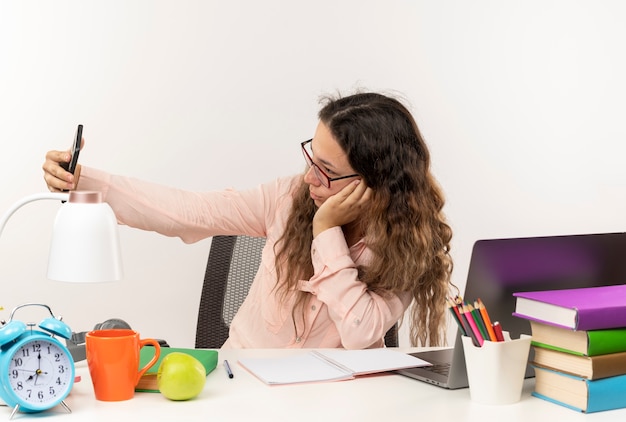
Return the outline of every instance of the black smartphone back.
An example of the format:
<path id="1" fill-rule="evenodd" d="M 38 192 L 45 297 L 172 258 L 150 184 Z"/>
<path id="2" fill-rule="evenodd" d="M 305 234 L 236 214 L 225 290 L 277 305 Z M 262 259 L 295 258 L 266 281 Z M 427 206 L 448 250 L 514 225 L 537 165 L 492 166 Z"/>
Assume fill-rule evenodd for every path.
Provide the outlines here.
<path id="1" fill-rule="evenodd" d="M 68 171 L 73 174 L 75 170 L 77 165 L 80 152 L 82 138 L 83 124 L 78 124 L 74 140 L 72 145 L 71 152 L 71 158 L 69 163 L 62 163 L 61 166 Z"/>

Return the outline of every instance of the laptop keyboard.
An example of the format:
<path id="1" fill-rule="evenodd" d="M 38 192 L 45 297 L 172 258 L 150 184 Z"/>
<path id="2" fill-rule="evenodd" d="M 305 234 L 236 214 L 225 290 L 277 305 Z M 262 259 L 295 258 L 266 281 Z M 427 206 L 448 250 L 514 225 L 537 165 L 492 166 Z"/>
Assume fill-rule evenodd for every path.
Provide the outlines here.
<path id="1" fill-rule="evenodd" d="M 428 366 L 423 367 L 423 369 L 429 371 L 446 376 L 447 375 L 449 374 L 450 366 L 451 365 L 447 363 L 445 364 L 435 364 Z"/>

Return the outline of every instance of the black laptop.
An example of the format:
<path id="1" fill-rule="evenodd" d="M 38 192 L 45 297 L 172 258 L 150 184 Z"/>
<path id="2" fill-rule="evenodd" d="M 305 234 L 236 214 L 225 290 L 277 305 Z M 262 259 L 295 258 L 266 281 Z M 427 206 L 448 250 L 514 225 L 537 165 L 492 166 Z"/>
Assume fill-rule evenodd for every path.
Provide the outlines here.
<path id="1" fill-rule="evenodd" d="M 515 306 L 514 292 L 573 288 L 617 284 L 626 284 L 626 233 L 601 233 L 537 237 L 478 240 L 473 247 L 463 299 L 473 301 L 480 298 L 487 308 L 492 321 L 500 321 L 504 330 L 509 331 L 513 339 L 519 338 L 521 334 L 531 334 L 529 321 L 512 316 Z M 431 363 L 430 367 L 412 368 L 395 372 L 442 387 L 452 389 L 468 387 L 462 344 L 457 334 L 454 348 L 412 354 Z M 533 376 L 533 371 L 529 364 L 526 375 Z M 532 351 L 529 360 L 533 358 Z"/>

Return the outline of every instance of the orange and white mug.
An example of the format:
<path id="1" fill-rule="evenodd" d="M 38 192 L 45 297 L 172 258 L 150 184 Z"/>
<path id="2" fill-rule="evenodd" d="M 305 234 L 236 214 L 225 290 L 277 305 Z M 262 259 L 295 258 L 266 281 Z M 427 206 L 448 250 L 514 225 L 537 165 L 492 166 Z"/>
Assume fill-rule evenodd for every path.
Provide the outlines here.
<path id="1" fill-rule="evenodd" d="M 156 339 L 141 339 L 139 333 L 130 329 L 106 329 L 89 331 L 86 336 L 86 357 L 96 399 L 103 401 L 121 401 L 133 398 L 135 390 L 141 376 L 157 362 L 160 355 L 160 345 Z M 139 368 L 140 349 L 147 345 L 153 346 L 155 353 L 153 357 L 143 368 Z"/>

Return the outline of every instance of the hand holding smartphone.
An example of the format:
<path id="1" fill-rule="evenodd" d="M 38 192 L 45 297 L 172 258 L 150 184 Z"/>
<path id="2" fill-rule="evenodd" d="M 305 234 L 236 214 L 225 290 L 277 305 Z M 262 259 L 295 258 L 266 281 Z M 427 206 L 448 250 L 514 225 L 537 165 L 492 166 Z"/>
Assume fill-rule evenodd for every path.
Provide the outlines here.
<path id="1" fill-rule="evenodd" d="M 79 124 L 77 128 L 74 140 L 72 145 L 71 152 L 71 157 L 70 162 L 66 163 L 60 163 L 61 167 L 73 174 L 74 174 L 77 164 L 80 152 L 82 136 L 83 125 Z"/>

